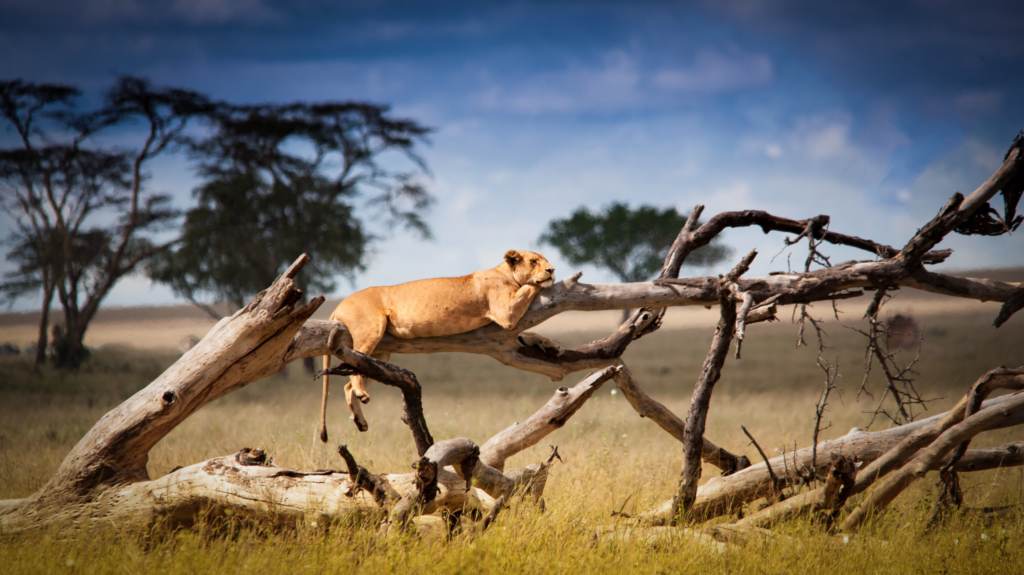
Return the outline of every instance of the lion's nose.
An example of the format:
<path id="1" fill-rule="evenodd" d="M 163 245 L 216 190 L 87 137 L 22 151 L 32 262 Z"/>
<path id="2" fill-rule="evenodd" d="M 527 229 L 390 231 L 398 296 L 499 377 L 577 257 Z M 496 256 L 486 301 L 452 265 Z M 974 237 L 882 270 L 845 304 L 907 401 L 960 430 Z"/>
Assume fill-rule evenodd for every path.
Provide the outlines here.
<path id="1" fill-rule="evenodd" d="M 546 268 L 546 270 L 548 273 L 552 273 L 554 272 L 554 268 Z"/>

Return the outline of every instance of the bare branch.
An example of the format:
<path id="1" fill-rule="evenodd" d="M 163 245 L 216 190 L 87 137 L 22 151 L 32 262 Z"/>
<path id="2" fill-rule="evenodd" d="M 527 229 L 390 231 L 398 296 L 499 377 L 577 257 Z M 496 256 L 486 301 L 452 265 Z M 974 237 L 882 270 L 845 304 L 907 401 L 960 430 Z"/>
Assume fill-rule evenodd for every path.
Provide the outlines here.
<path id="1" fill-rule="evenodd" d="M 626 399 L 641 417 L 648 418 L 680 442 L 685 440 L 685 422 L 678 417 L 669 409 L 646 394 L 636 381 L 628 368 L 622 363 L 622 369 L 614 376 L 617 386 L 623 393 Z M 750 466 L 750 460 L 745 456 L 737 456 L 717 446 L 704 436 L 701 454 L 702 460 L 722 470 L 722 475 L 728 475 Z"/>
<path id="2" fill-rule="evenodd" d="M 710 480 L 698 490 L 692 512 L 696 518 L 708 519 L 733 512 L 749 502 L 768 495 L 771 491 L 772 483 L 765 464 L 756 464 L 731 475 Z M 845 436 L 819 443 L 816 447 L 817 457 L 836 455 L 855 455 L 861 462 L 870 463 L 887 453 L 894 445 L 910 435 L 956 412 L 956 408 L 949 412 L 883 431 L 869 433 L 855 427 Z M 674 520 L 675 496 L 642 516 L 642 520 L 655 524 L 666 524 Z M 811 466 L 812 448 L 807 447 L 792 454 L 792 460 L 798 468 Z M 993 429 L 1024 424 L 1024 411 L 989 427 Z M 1000 405 L 1014 396 L 1002 396 L 984 402 L 983 408 Z M 869 466 L 858 473 L 858 483 L 873 474 Z M 783 463 L 783 456 L 770 459 L 771 466 L 778 469 Z M 820 467 L 813 473 L 822 474 L 828 470 Z M 859 493 L 859 489 L 853 489 L 851 494 Z"/>
<path id="3" fill-rule="evenodd" d="M 703 445 L 703 435 L 713 387 L 720 377 L 736 323 L 736 306 L 730 294 L 738 278 L 749 269 L 750 264 L 756 255 L 756 251 L 752 250 L 719 282 L 718 289 L 721 316 L 709 351 L 694 390 L 686 420 L 684 438 L 684 460 L 680 483 L 677 491 L 674 516 L 686 518 L 690 516 L 697 489 L 697 484 L 701 476 L 701 457 Z"/>
<path id="4" fill-rule="evenodd" d="M 625 366 L 613 366 L 591 374 L 572 388 L 560 387 L 546 404 L 523 423 L 516 423 L 495 435 L 480 448 L 480 461 L 500 471 L 504 469 L 505 460 L 512 455 L 536 444 L 553 431 L 563 426 L 572 415 L 608 380 L 616 376 Z"/>
<path id="5" fill-rule="evenodd" d="M 771 466 L 769 459 L 755 439 L 742 424 L 741 428 L 760 455 L 765 464 L 770 480 L 772 486 L 772 497 L 774 497 L 781 493 L 781 486 L 784 485 L 775 474 Z M 785 459 L 783 456 L 783 461 L 785 464 Z"/>
<path id="6" fill-rule="evenodd" d="M 812 472 L 817 469 L 817 450 L 818 438 L 820 431 L 831 427 L 831 423 L 823 429 L 821 426 L 822 417 L 827 405 L 828 397 L 832 390 L 836 388 L 835 380 L 838 376 L 838 359 L 837 357 L 835 371 L 833 371 L 831 364 L 819 356 L 817 360 L 817 363 L 825 373 L 825 387 L 820 396 L 818 401 L 815 406 L 815 423 L 812 438 L 812 451 L 811 468 Z"/>

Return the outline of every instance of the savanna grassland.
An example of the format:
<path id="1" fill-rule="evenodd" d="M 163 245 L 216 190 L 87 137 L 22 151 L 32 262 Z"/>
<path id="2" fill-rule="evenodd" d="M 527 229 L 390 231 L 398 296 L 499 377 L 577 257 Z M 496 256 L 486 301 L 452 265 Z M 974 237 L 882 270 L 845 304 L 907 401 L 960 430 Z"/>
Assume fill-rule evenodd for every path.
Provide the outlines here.
<path id="1" fill-rule="evenodd" d="M 550 444 L 557 444 L 565 464 L 556 464 L 546 487 L 544 514 L 531 505 L 512 506 L 485 535 L 445 541 L 424 526 L 422 537 L 386 538 L 356 519 L 324 527 L 271 528 L 259 523 L 200 524 L 191 530 L 127 533 L 106 525 L 69 540 L 56 533 L 0 536 L 0 571 L 7 573 L 53 572 L 253 573 L 392 572 L 777 572 L 1024 573 L 1024 518 L 1019 512 L 990 522 L 962 515 L 931 531 L 925 529 L 936 478 L 934 473 L 916 484 L 855 537 L 830 536 L 806 522 L 795 521 L 776 530 L 786 537 L 729 548 L 685 536 L 659 541 L 611 542 L 600 535 L 628 523 L 611 517 L 612 511 L 640 512 L 672 496 L 682 461 L 681 445 L 649 421 L 638 416 L 608 382 L 565 426 L 508 463 L 510 468 L 543 460 Z M 399 420 L 402 402 L 397 391 L 374 385 L 372 403 L 364 408 L 371 430 L 360 435 L 348 419 L 339 383 L 329 409 L 332 442 L 325 447 L 316 438 L 320 391 L 300 364 L 292 364 L 286 373 L 256 383 L 200 410 L 154 448 L 148 467 L 151 476 L 246 447 L 264 446 L 280 466 L 308 469 L 342 468 L 333 447 L 345 442 L 362 464 L 375 472 L 405 472 L 416 456 L 408 430 Z M 0 359 L 0 499 L 27 497 L 47 480 L 71 448 L 104 413 L 149 382 L 181 355 L 172 349 L 145 351 L 109 344 L 94 352 L 79 373 L 33 372 L 27 358 Z M 720 446 L 758 459 L 739 427 L 744 424 L 772 457 L 785 448 L 810 446 L 814 406 L 824 382 L 813 331 L 806 333 L 809 346 L 795 348 L 796 330 L 786 310 L 781 323 L 750 326 L 741 361 L 730 357 L 713 396 L 706 435 Z M 559 384 L 508 368 L 485 357 L 446 354 L 433 356 L 395 356 L 392 361 L 416 372 L 424 388 L 424 409 L 435 438 L 469 437 L 480 443 L 515 421 L 522 421 L 544 403 Z M 1024 317 L 1016 317 L 998 330 L 990 326 L 998 306 L 974 304 L 936 311 L 927 298 L 894 301 L 917 315 L 923 339 L 915 386 L 930 402 L 927 415 L 949 408 L 979 375 L 998 365 L 1024 366 Z M 678 414 L 683 414 L 713 333 L 706 323 L 697 328 L 668 328 L 634 343 L 623 357 L 645 390 Z M 825 359 L 839 366 L 841 393 L 830 398 L 822 439 L 836 438 L 855 426 L 866 427 L 884 389 L 876 368 L 867 383 L 872 398 L 862 393 L 864 337 L 856 332 L 863 304 L 844 306 L 843 322 L 827 318 Z M 962 476 L 967 506 L 1019 505 L 1024 497 L 1024 476 L 1019 468 Z M 1021 439 L 1020 428 L 981 434 L 971 447 L 997 445 Z M 571 331 L 563 324 L 555 338 L 570 346 L 608 333 Z M 829 317 L 832 307 L 818 305 L 814 317 Z M 869 429 L 883 429 L 890 424 L 881 416 Z M 584 374 L 566 379 L 571 386 Z"/>

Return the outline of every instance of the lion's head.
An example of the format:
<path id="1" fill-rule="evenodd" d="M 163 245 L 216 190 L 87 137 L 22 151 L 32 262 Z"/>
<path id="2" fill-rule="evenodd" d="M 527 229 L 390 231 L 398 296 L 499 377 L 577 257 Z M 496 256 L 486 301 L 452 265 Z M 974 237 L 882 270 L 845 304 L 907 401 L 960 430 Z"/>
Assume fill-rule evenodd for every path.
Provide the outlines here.
<path id="1" fill-rule="evenodd" d="M 515 280 L 522 285 L 531 282 L 545 288 L 550 286 L 555 282 L 554 268 L 543 255 L 533 252 L 525 251 L 509 250 L 504 257 L 512 272 Z"/>

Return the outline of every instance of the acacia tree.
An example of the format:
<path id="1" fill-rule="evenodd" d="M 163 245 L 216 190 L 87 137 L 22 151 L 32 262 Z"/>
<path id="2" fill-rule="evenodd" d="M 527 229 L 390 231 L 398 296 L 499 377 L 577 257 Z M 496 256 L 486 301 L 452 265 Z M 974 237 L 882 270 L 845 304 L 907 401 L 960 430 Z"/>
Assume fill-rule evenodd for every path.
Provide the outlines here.
<path id="1" fill-rule="evenodd" d="M 578 208 L 569 218 L 552 220 L 538 241 L 554 246 L 572 265 L 592 264 L 612 271 L 622 282 L 638 282 L 648 280 L 660 271 L 666 255 L 681 228 L 685 225 L 687 218 L 672 207 L 665 209 L 644 205 L 634 209 L 623 203 L 613 202 L 598 213 L 592 213 L 586 206 Z M 691 253 L 686 262 L 690 266 L 708 266 L 724 260 L 729 254 L 729 248 L 716 241 Z"/>
<path id="2" fill-rule="evenodd" d="M 432 199 L 416 178 L 427 170 L 413 148 L 430 130 L 411 120 L 388 117 L 386 106 L 356 102 L 326 102 L 237 106 L 221 104 L 210 117 L 214 130 L 206 137 L 192 142 L 191 149 L 204 180 L 193 192 L 199 204 L 187 212 L 179 245 L 153 261 L 149 273 L 154 280 L 168 284 L 175 292 L 219 319 L 203 298 L 232 302 L 237 308 L 272 282 L 298 253 L 307 252 L 314 262 L 300 280 L 299 289 L 331 292 L 337 287 L 333 279 L 340 273 L 348 276 L 364 268 L 368 243 L 373 237 L 356 216 L 357 201 L 363 206 L 383 208 L 391 222 L 400 222 L 427 238 L 430 232 L 420 215 Z M 390 152 L 404 157 L 413 169 L 402 171 L 386 167 L 380 160 Z"/>
<path id="3" fill-rule="evenodd" d="M 207 98 L 197 93 L 174 88 L 155 88 L 144 79 L 127 76 L 118 79 L 105 95 L 102 107 L 93 111 L 77 112 L 74 105 L 81 92 L 71 86 L 29 83 L 18 80 L 0 82 L 0 114 L 17 135 L 18 145 L 0 149 L 0 205 L 14 222 L 15 229 L 8 242 L 28 252 L 13 255 L 20 268 L 8 282 L 8 293 L 26 294 L 23 289 L 38 286 L 44 294 L 38 348 L 45 349 L 48 311 L 54 293 L 63 307 L 64 323 L 58 366 L 75 369 L 84 357 L 83 335 L 105 297 L 121 278 L 136 271 L 141 263 L 170 247 L 174 241 L 155 242 L 150 234 L 177 218 L 167 195 L 153 192 L 144 185 L 147 175 L 143 168 L 154 158 L 175 148 L 188 122 L 211 109 Z M 116 129 L 126 128 L 141 122 L 142 143 L 133 149 L 106 145 L 101 137 Z"/>
<path id="4" fill-rule="evenodd" d="M 583 205 L 568 218 L 552 220 L 538 241 L 555 247 L 572 265 L 591 264 L 611 271 L 623 282 L 640 282 L 650 279 L 661 270 L 663 262 L 679 231 L 686 224 L 687 218 L 672 207 L 663 210 L 653 206 L 643 205 L 634 210 L 624 203 L 614 202 L 595 214 Z M 686 264 L 695 267 L 712 265 L 726 259 L 730 250 L 716 238 L 714 242 L 697 250 L 686 259 Z M 631 311 L 624 310 L 624 320 Z"/>

